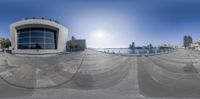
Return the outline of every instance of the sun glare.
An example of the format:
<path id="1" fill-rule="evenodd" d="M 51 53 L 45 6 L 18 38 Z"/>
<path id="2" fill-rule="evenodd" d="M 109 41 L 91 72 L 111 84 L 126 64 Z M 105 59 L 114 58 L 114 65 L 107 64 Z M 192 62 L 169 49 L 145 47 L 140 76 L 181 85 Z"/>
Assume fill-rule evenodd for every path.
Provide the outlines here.
<path id="1" fill-rule="evenodd" d="M 97 31 L 95 34 L 96 38 L 100 39 L 104 37 L 104 32 L 102 31 Z"/>

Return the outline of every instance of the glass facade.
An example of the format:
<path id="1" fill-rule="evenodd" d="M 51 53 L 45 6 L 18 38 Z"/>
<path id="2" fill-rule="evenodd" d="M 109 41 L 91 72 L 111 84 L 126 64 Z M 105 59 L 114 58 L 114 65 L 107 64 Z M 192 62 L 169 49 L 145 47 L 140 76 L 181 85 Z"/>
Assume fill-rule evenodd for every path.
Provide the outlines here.
<path id="1" fill-rule="evenodd" d="M 18 49 L 57 49 L 57 44 L 56 46 L 57 42 L 56 31 L 44 28 L 24 28 L 26 29 L 21 29 L 17 31 L 17 35 L 18 37 L 17 41 L 18 45 Z"/>

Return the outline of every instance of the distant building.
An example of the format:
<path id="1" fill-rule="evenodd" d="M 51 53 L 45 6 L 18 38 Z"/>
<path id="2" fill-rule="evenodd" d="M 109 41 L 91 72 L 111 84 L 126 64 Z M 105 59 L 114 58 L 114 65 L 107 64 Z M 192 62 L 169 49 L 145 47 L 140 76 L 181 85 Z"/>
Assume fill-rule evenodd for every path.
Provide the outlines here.
<path id="1" fill-rule="evenodd" d="M 188 40 L 189 46 L 192 42 L 193 44 L 193 41 L 191 36 L 188 36 Z"/>
<path id="2" fill-rule="evenodd" d="M 71 39 L 72 40 L 67 41 L 66 47 L 67 51 L 82 51 L 86 49 L 86 40 L 84 39 L 76 39 L 73 35 Z"/>
<path id="3" fill-rule="evenodd" d="M 190 49 L 196 50 L 200 51 L 200 38 L 198 41 L 190 44 Z"/>
<path id="4" fill-rule="evenodd" d="M 130 43 L 129 49 L 134 49 L 135 47 L 135 43 L 133 41 L 131 45 Z"/>
<path id="5" fill-rule="evenodd" d="M 164 44 L 157 47 L 160 49 L 173 49 L 174 47 L 172 45 L 168 44 Z"/>
<path id="6" fill-rule="evenodd" d="M 191 43 L 192 45 L 193 40 L 192 42 L 192 37 L 188 35 L 189 36 L 184 36 L 183 39 L 183 46 L 186 48 L 190 46 Z"/>
<path id="7" fill-rule="evenodd" d="M 154 47 L 152 46 L 154 45 L 151 44 L 147 45 L 148 50 L 149 49 L 152 49 Z"/>

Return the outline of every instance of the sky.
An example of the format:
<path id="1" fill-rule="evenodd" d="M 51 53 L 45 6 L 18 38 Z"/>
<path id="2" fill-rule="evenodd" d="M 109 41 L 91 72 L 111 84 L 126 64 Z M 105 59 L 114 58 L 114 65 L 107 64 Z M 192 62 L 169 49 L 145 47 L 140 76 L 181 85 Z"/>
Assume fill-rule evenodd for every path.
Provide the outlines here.
<path id="1" fill-rule="evenodd" d="M 179 45 L 179 46 L 183 45 L 183 35 L 192 35 L 193 41 L 197 41 L 200 36 L 200 0 L 0 0 L 0 37 L 10 38 L 10 34 L 9 25 L 14 22 L 18 21 L 25 17 L 42 17 L 51 18 L 59 21 L 64 26 L 69 29 L 69 33 L 66 39 L 70 40 L 72 35 L 80 39 L 86 39 L 87 47 L 98 48 L 125 48 L 129 46 L 132 42 L 135 42 L 136 46 L 141 46 L 146 45 L 151 43 L 155 46 L 164 44 Z"/>

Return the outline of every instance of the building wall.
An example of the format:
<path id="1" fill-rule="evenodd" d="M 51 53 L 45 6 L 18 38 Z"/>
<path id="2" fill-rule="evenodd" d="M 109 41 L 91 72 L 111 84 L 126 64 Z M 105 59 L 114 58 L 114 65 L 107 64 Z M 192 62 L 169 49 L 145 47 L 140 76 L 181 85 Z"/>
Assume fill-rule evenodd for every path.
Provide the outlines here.
<path id="1" fill-rule="evenodd" d="M 77 39 L 73 40 L 71 40 L 67 42 L 67 51 L 71 50 L 78 51 L 85 50 L 86 48 L 86 40 L 81 39 L 83 40 Z"/>
<path id="2" fill-rule="evenodd" d="M 183 39 L 183 45 L 185 48 L 190 46 L 190 45 L 193 41 L 192 42 L 192 37 L 188 35 L 189 36 L 184 36 Z"/>
<path id="3" fill-rule="evenodd" d="M 68 29 L 61 25 L 55 22 L 49 20 L 37 19 L 29 19 L 25 20 L 22 20 L 14 23 L 10 25 L 11 41 L 12 52 L 15 53 L 20 53 L 37 54 L 52 53 L 56 53 L 60 52 L 65 51 L 66 47 L 65 49 L 67 39 L 68 31 Z M 18 49 L 17 46 L 17 29 L 23 28 L 27 28 L 28 27 L 42 27 L 51 29 L 56 30 L 58 34 L 57 35 L 57 49 L 40 49 L 39 51 L 34 49 Z"/>

